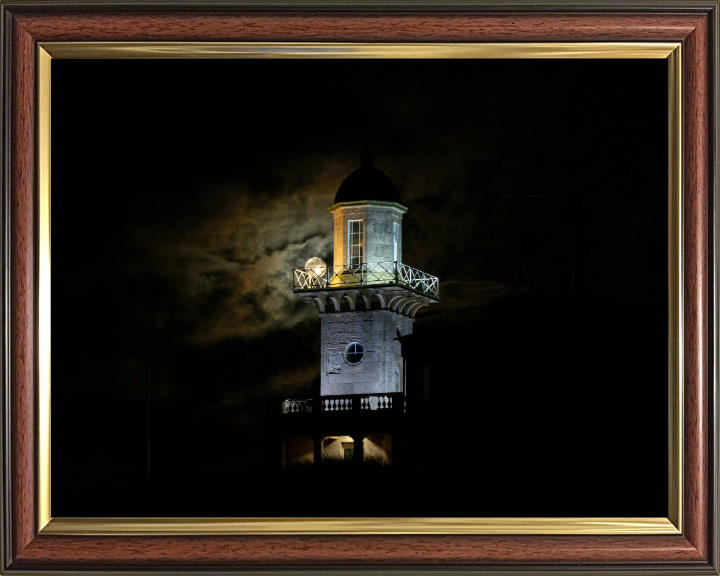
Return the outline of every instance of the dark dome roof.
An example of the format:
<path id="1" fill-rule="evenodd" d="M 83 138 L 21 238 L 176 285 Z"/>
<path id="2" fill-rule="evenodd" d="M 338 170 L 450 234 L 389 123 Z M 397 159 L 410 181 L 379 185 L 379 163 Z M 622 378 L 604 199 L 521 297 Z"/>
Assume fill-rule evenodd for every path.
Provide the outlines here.
<path id="1" fill-rule="evenodd" d="M 361 155 L 361 166 L 347 177 L 340 186 L 335 197 L 335 203 L 370 200 L 401 203 L 399 193 L 396 187 L 390 179 L 373 165 L 374 153 L 365 152 Z"/>

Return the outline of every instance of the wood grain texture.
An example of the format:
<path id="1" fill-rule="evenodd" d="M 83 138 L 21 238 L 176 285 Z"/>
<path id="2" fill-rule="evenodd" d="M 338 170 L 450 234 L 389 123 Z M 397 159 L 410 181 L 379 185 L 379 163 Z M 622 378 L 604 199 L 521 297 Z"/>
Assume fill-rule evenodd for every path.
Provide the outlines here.
<path id="1" fill-rule="evenodd" d="M 35 124 L 34 69 L 35 51 L 33 39 L 29 34 L 15 29 L 13 36 L 13 50 L 16 56 L 13 72 L 13 104 L 11 112 L 13 145 L 11 159 L 11 270 L 11 348 L 12 420 L 11 437 L 12 455 L 10 468 L 12 487 L 13 540 L 12 545 L 13 554 L 17 555 L 35 536 L 35 441 L 34 420 L 35 346 L 35 232 Z"/>
<path id="2" fill-rule="evenodd" d="M 707 462 L 708 440 L 707 415 L 708 343 L 707 336 L 708 314 L 707 286 L 708 278 L 708 229 L 707 214 L 709 197 L 708 166 L 708 151 L 710 144 L 708 137 L 708 50 L 707 23 L 703 21 L 687 39 L 684 46 L 687 56 L 683 61 L 684 219 L 685 362 L 684 366 L 685 402 L 684 487 L 683 515 L 684 519 L 684 534 L 703 556 L 707 556 L 708 538 L 707 513 L 708 509 Z"/>
<path id="3" fill-rule="evenodd" d="M 141 560 L 145 565 L 198 565 L 206 568 L 242 564 L 266 564 L 293 565 L 309 563 L 343 565 L 438 563 L 562 562 L 638 562 L 650 559 L 655 562 L 690 562 L 702 560 L 701 555 L 681 536 L 606 537 L 470 536 L 365 536 L 347 537 L 307 536 L 283 537 L 58 537 L 42 536 L 35 539 L 23 552 L 16 566 L 29 568 L 69 561 L 78 566 L 102 566 L 107 568 Z"/>
<path id="4" fill-rule="evenodd" d="M 18 24 L 38 41 L 182 40 L 187 41 L 343 41 L 430 42 L 573 41 L 587 40 L 602 41 L 655 41 L 684 39 L 698 26 L 700 19 L 697 15 L 655 15 L 642 17 L 642 26 L 637 26 L 638 17 L 625 14 L 605 15 L 492 14 L 482 16 L 475 14 L 369 15 L 320 14 L 185 14 L 75 15 L 22 14 L 17 17 Z"/>
<path id="5" fill-rule="evenodd" d="M 103 569 L 138 566 L 210 569 L 227 567 L 354 566 L 449 565 L 527 563 L 558 563 L 559 568 L 585 563 L 640 563 L 707 570 L 708 545 L 707 314 L 708 194 L 712 188 L 708 180 L 709 48 L 718 38 L 709 37 L 708 14 L 677 12 L 673 14 L 460 14 L 214 13 L 131 13 L 97 14 L 90 10 L 34 13 L 26 8 L 14 17 L 13 60 L 12 256 L 13 260 L 12 295 L 12 552 L 14 569 L 31 571 L 36 568 Z M 501 41 L 683 41 L 683 54 L 685 262 L 685 402 L 684 535 L 621 537 L 480 536 L 366 537 L 86 537 L 36 536 L 33 395 L 35 374 L 34 353 L 34 206 L 34 73 L 36 41 L 80 41 L 85 40 L 284 41 L 488 42 Z"/>

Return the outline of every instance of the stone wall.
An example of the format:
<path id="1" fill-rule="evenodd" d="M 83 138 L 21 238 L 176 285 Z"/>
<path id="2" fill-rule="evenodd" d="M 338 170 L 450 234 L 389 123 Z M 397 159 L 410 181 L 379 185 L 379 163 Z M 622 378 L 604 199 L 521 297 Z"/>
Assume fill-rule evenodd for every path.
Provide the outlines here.
<path id="1" fill-rule="evenodd" d="M 402 218 L 404 211 L 397 207 L 368 204 L 359 205 L 339 206 L 333 210 L 334 226 L 334 247 L 333 262 L 334 266 L 342 266 L 347 264 L 348 220 L 363 220 L 363 245 L 364 251 L 363 262 L 369 264 L 381 262 L 393 262 L 393 223 L 398 223 L 398 261 L 402 263 Z"/>
<path id="2" fill-rule="evenodd" d="M 380 434 L 366 437 L 363 442 L 365 459 L 373 458 L 386 459 L 390 460 L 392 453 L 392 439 L 390 434 Z"/>
<path id="3" fill-rule="evenodd" d="M 292 437 L 284 439 L 283 460 L 284 465 L 301 463 L 314 461 L 314 446 L 312 438 L 306 437 Z"/>
<path id="4" fill-rule="evenodd" d="M 399 333 L 404 336 L 412 332 L 412 319 L 389 310 L 374 310 L 372 311 L 332 313 L 321 314 L 321 395 L 334 395 L 401 392 L 403 379 L 401 349 L 399 341 L 395 339 Z M 345 350 L 352 341 L 362 344 L 365 354 L 361 361 L 354 365 L 348 363 L 345 357 Z M 399 375 L 396 380 L 396 369 Z"/>

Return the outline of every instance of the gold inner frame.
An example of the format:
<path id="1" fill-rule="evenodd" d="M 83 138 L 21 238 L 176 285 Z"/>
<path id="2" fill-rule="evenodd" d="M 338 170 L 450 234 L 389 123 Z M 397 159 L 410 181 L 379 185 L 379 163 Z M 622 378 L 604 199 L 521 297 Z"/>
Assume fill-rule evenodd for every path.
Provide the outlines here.
<path id="1" fill-rule="evenodd" d="M 90 535 L 267 534 L 580 534 L 585 535 L 680 534 L 682 530 L 682 439 L 683 435 L 682 326 L 681 176 L 682 172 L 681 137 L 681 43 L 561 43 L 431 44 L 286 43 L 82 42 L 49 42 L 38 44 L 38 159 L 39 240 L 38 343 L 38 529 L 43 534 Z M 659 58 L 668 60 L 668 330 L 668 479 L 668 518 L 294 518 L 53 518 L 50 512 L 51 448 L 50 427 L 50 160 L 51 58 L 171 58 L 486 58 L 612 58 Z"/>

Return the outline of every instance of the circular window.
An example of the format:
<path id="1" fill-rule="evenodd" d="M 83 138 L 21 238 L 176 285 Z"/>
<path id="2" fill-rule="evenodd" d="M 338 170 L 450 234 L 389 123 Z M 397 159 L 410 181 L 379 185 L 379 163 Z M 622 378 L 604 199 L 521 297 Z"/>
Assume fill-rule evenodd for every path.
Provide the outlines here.
<path id="1" fill-rule="evenodd" d="M 362 359 L 364 355 L 364 350 L 361 344 L 354 342 L 349 344 L 346 350 L 345 354 L 347 362 L 351 364 L 355 364 L 359 363 Z"/>

